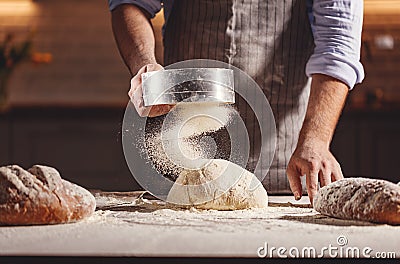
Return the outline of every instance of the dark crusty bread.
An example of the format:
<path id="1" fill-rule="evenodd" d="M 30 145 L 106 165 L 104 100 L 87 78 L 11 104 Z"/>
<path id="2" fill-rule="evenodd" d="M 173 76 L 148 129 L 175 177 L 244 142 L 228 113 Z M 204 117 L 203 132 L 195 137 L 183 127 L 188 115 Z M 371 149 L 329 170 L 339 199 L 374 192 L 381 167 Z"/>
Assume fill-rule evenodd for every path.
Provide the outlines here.
<path id="1" fill-rule="evenodd" d="M 400 224 L 400 186 L 385 180 L 370 179 L 364 178 L 346 178 L 332 183 L 320 189 L 314 198 L 313 203 L 314 209 L 322 214 L 338 218 L 390 224 L 396 225 Z"/>
<path id="2" fill-rule="evenodd" d="M 10 225 L 55 224 L 73 222 L 84 218 L 91 215 L 95 209 L 95 199 L 91 193 L 85 189 L 77 185 L 62 179 L 56 169 L 45 166 L 35 165 L 27 171 L 16 165 L 9 165 L 11 166 L 0 167 L 0 224 Z"/>

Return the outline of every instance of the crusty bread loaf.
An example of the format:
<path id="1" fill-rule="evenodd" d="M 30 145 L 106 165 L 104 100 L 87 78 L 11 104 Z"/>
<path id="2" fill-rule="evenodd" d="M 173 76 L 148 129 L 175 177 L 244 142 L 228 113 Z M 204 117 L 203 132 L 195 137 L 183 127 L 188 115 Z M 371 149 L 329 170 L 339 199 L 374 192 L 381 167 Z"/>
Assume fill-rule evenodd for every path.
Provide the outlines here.
<path id="1" fill-rule="evenodd" d="M 313 203 L 314 209 L 322 214 L 338 218 L 391 224 L 396 225 L 400 224 L 400 186 L 388 181 L 382 180 L 362 178 L 346 178 L 332 183 L 320 189 L 314 198 Z"/>
<path id="2" fill-rule="evenodd" d="M 62 179 L 56 169 L 45 166 L 35 165 L 27 171 L 16 165 L 9 165 L 11 166 L 0 167 L 0 224 L 10 225 L 55 224 L 73 222 L 79 220 L 92 214 L 95 209 L 95 199 L 90 192 L 79 186 Z"/>

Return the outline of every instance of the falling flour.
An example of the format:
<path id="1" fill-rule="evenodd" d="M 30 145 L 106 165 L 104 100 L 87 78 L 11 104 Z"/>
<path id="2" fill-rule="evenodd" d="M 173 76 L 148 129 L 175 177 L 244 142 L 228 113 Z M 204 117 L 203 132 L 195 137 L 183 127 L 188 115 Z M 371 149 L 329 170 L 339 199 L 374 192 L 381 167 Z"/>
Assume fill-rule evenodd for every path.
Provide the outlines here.
<path id="1" fill-rule="evenodd" d="M 202 165 L 201 161 L 205 159 L 215 158 L 217 147 L 215 141 L 208 135 L 223 128 L 229 123 L 234 111 L 230 106 L 218 103 L 180 103 L 175 108 L 162 119 L 148 119 L 148 125 L 146 129 L 144 144 L 148 159 L 152 162 L 156 170 L 167 177 L 175 180 L 184 169 L 191 169 L 196 168 Z"/>

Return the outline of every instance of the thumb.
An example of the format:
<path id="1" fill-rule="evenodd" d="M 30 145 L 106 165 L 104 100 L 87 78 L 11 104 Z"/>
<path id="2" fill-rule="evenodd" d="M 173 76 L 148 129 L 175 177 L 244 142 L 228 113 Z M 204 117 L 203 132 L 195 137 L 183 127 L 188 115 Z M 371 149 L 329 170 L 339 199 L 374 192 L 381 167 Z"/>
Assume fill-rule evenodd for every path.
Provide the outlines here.
<path id="1" fill-rule="evenodd" d="M 291 190 L 296 200 L 300 200 L 302 196 L 302 188 L 300 176 L 301 178 L 301 176 L 296 167 L 292 162 L 289 162 L 289 164 L 287 170 L 287 175 L 289 182 Z"/>

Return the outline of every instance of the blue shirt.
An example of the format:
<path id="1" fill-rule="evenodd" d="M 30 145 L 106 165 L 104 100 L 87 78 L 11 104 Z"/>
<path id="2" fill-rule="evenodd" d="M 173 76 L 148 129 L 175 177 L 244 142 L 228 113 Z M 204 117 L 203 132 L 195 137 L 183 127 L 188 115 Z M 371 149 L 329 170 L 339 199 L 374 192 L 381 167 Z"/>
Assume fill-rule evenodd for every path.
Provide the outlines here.
<path id="1" fill-rule="evenodd" d="M 364 69 L 360 62 L 361 36 L 363 20 L 363 0 L 308 0 L 308 11 L 315 44 L 315 49 L 308 62 L 306 68 L 306 72 L 307 76 L 318 73 L 327 75 L 340 80 L 345 83 L 352 89 L 357 83 L 361 83 L 364 78 Z M 164 7 L 164 11 L 165 21 L 168 22 L 168 18 L 170 14 L 174 0 L 109 0 L 110 11 L 122 4 L 134 4 L 144 9 L 153 17 Z"/>

